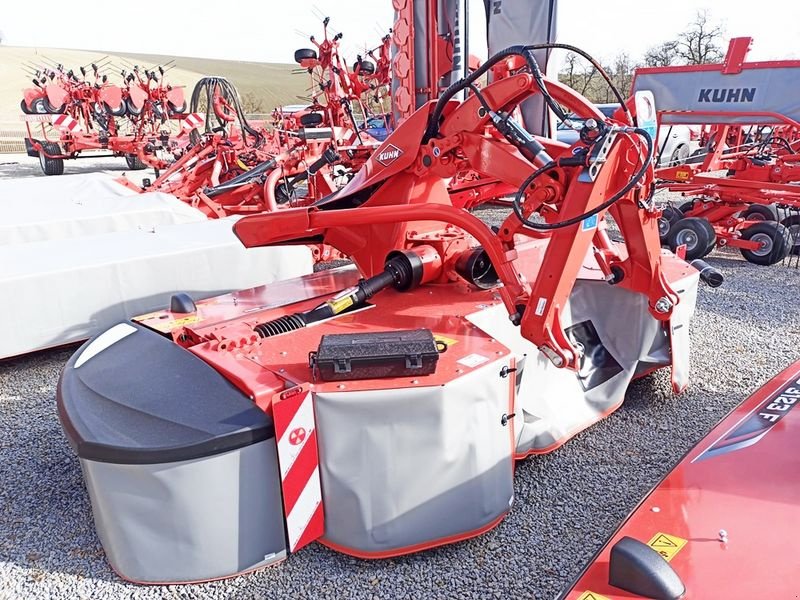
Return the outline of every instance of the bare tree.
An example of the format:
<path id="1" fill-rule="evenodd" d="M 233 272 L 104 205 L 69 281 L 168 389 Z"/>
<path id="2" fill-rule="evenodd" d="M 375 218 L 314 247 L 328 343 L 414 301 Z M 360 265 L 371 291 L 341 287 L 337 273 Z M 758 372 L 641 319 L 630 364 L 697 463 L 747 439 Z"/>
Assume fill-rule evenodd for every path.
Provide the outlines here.
<path id="1" fill-rule="evenodd" d="M 611 71 L 611 75 L 615 85 L 623 96 L 627 97 L 630 93 L 634 70 L 637 65 L 633 63 L 628 53 L 623 51 L 617 54 L 614 59 Z"/>
<path id="2" fill-rule="evenodd" d="M 671 40 L 649 48 L 644 55 L 644 65 L 648 67 L 661 67 L 670 66 L 674 64 L 678 57 L 677 50 L 678 44 L 678 40 Z"/>
<path id="3" fill-rule="evenodd" d="M 677 41 L 676 54 L 687 64 L 703 64 L 721 61 L 723 57 L 721 42 L 724 31 L 720 24 L 712 22 L 708 10 L 697 11 L 694 22 L 690 24 L 687 30 L 679 35 Z"/>

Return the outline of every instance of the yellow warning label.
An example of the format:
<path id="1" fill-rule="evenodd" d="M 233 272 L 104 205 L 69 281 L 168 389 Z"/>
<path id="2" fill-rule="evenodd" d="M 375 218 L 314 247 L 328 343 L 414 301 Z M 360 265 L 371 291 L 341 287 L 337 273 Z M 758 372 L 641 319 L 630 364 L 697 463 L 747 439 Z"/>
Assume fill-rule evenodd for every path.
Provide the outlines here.
<path id="1" fill-rule="evenodd" d="M 675 174 L 675 178 L 678 180 L 687 180 L 690 178 L 691 172 L 687 171 L 676 171 Z"/>
<path id="2" fill-rule="evenodd" d="M 328 304 L 331 308 L 334 314 L 339 314 L 354 304 L 353 297 L 350 295 L 341 297 L 335 298 L 328 300 Z"/>
<path id="3" fill-rule="evenodd" d="M 577 600 L 610 600 L 605 596 L 601 595 L 587 590 L 587 591 L 582 594 Z"/>
<path id="4" fill-rule="evenodd" d="M 434 334 L 434 340 L 437 342 L 441 342 L 445 344 L 450 347 L 456 344 L 457 340 L 438 334 Z"/>
<path id="5" fill-rule="evenodd" d="M 647 544 L 659 553 L 666 561 L 670 561 L 686 544 L 687 540 L 679 537 L 659 532 L 654 535 L 652 539 Z"/>
<path id="6" fill-rule="evenodd" d="M 165 332 L 169 332 L 180 327 L 197 322 L 200 320 L 198 316 L 194 315 L 166 322 L 152 324 L 151 326 L 160 331 Z"/>

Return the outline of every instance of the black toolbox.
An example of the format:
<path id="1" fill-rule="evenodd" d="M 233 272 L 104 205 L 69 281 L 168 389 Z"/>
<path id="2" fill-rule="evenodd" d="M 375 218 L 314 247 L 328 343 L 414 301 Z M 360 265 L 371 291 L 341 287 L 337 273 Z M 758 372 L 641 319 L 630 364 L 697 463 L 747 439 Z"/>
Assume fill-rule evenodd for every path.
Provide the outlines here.
<path id="1" fill-rule="evenodd" d="M 317 351 L 309 353 L 309 363 L 315 379 L 331 381 L 426 375 L 434 373 L 440 352 L 446 351 L 446 345 L 435 340 L 430 329 L 414 329 L 371 333 L 337 334 L 323 335 Z"/>

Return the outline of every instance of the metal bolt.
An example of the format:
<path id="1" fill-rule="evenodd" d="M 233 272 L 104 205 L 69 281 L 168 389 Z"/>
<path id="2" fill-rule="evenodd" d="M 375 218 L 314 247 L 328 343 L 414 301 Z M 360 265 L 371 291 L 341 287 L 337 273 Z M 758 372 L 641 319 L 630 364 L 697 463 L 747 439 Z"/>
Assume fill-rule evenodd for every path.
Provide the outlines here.
<path id="1" fill-rule="evenodd" d="M 651 511 L 655 513 L 659 513 L 660 511 L 660 507 L 656 506 L 653 506 L 651 509 Z"/>
<path id="2" fill-rule="evenodd" d="M 673 305 L 671 301 L 666 297 L 662 297 L 657 300 L 654 307 L 657 312 L 664 314 L 668 313 L 671 309 Z"/>
<path id="3" fill-rule="evenodd" d="M 726 530 L 722 529 L 720 529 L 718 534 L 719 538 L 719 541 L 723 543 L 727 543 L 728 541 L 728 535 Z"/>
<path id="4" fill-rule="evenodd" d="M 439 157 L 441 153 L 441 151 L 438 147 L 434 146 L 432 152 L 434 157 Z"/>
<path id="5" fill-rule="evenodd" d="M 338 384 L 337 388 L 340 389 L 344 389 L 345 387 L 345 385 L 343 384 Z"/>

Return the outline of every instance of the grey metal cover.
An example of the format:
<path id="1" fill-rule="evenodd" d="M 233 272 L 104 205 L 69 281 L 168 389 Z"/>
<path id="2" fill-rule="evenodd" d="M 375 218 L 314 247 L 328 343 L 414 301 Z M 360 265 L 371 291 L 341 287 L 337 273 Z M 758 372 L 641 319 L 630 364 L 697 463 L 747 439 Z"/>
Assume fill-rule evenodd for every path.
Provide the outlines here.
<path id="1" fill-rule="evenodd" d="M 501 376 L 502 367 L 511 365 L 507 355 L 441 386 L 364 391 L 316 393 L 314 401 L 319 440 L 320 470 L 325 506 L 325 529 L 324 540 L 354 555 L 372 557 L 402 553 L 472 535 L 500 519 L 510 508 L 513 498 L 512 421 L 503 422 L 503 415 L 509 413 L 509 378 Z"/>
<path id="2" fill-rule="evenodd" d="M 467 319 L 516 353 L 519 368 L 514 425 L 517 436 L 516 452 L 520 455 L 551 450 L 579 431 L 591 425 L 623 402 L 628 386 L 635 377 L 659 366 L 673 365 L 673 384 L 682 389 L 688 375 L 689 340 L 688 324 L 694 310 L 698 277 L 696 272 L 675 284 L 681 299 L 670 322 L 672 339 L 660 322 L 650 315 L 645 296 L 599 281 L 578 280 L 561 317 L 573 345 L 584 345 L 585 358 L 579 373 L 557 368 L 529 341 L 520 336 L 518 327 L 511 324 L 502 305 L 470 315 Z"/>
<path id="3" fill-rule="evenodd" d="M 657 111 L 709 111 L 775 113 L 785 116 L 795 121 L 800 121 L 800 63 L 796 66 L 777 66 L 779 63 L 760 63 L 758 68 L 745 66 L 740 73 L 724 74 L 719 70 L 704 70 L 681 72 L 661 72 L 656 69 L 638 69 L 634 81 L 634 91 L 649 90 L 654 93 Z M 661 114 L 662 124 L 737 124 L 772 125 L 786 122 L 768 115 L 756 116 L 737 116 L 733 115 L 713 116 L 684 112 L 680 114 Z"/>
<path id="4" fill-rule="evenodd" d="M 142 583 L 176 583 L 205 581 L 234 575 L 279 561 L 286 556 L 282 503 L 275 441 L 271 439 L 222 454 L 195 460 L 162 464 L 132 465 L 80 460 L 91 503 L 96 529 L 110 565 L 124 579 Z"/>

